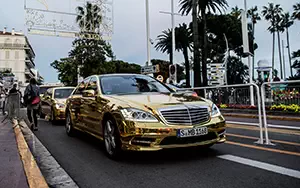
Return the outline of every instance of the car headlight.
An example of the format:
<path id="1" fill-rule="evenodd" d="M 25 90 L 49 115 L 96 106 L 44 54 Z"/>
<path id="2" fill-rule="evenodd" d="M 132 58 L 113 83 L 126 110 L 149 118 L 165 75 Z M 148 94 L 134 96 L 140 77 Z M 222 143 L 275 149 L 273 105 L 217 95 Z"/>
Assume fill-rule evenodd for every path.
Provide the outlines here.
<path id="1" fill-rule="evenodd" d="M 151 114 L 142 110 L 131 108 L 124 108 L 126 109 L 122 109 L 121 112 L 123 116 L 126 120 L 132 121 L 145 122 L 158 122 L 158 120 Z"/>
<path id="2" fill-rule="evenodd" d="M 211 110 L 211 116 L 214 117 L 221 115 L 219 108 L 214 104 L 213 103 Z"/>
<path id="3" fill-rule="evenodd" d="M 65 108 L 65 104 L 61 103 L 57 103 L 56 106 L 56 108 L 60 109 Z"/>

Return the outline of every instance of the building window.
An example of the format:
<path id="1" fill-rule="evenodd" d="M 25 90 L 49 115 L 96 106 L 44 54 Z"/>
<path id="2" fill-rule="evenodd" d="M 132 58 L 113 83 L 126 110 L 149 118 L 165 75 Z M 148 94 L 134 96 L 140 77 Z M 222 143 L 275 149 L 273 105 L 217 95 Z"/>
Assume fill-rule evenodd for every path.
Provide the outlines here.
<path id="1" fill-rule="evenodd" d="M 19 51 L 15 51 L 15 59 L 19 59 Z"/>
<path id="2" fill-rule="evenodd" d="M 5 58 L 8 59 L 10 58 L 10 53 L 11 52 L 7 51 L 5 53 Z"/>

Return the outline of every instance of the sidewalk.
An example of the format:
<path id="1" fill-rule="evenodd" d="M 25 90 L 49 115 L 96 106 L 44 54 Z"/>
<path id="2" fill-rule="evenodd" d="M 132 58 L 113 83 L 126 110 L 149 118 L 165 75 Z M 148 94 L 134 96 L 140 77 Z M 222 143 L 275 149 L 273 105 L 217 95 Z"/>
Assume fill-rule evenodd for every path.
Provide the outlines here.
<path id="1" fill-rule="evenodd" d="M 18 149 L 18 148 L 14 131 L 12 127 L 13 127 L 12 123 L 7 119 L 2 123 L 4 116 L 0 115 L 0 171 L 0 187 L 3 188 L 7 187 L 8 188 L 28 188 L 27 178 L 26 178 L 23 166 Z"/>

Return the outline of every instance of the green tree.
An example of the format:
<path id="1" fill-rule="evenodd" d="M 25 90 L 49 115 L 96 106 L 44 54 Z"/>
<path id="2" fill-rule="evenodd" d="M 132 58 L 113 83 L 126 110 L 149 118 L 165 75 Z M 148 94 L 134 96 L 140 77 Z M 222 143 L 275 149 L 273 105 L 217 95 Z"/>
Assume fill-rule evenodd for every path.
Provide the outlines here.
<path id="1" fill-rule="evenodd" d="M 274 70 L 274 66 L 275 60 L 274 62 L 275 48 L 275 32 L 277 32 L 278 41 L 279 51 L 280 68 L 281 72 L 281 77 L 283 78 L 282 70 L 282 66 L 280 44 L 280 33 L 279 35 L 280 29 L 280 25 L 281 14 L 283 10 L 282 9 L 279 4 L 274 5 L 273 3 L 269 3 L 268 6 L 263 6 L 262 14 L 267 21 L 270 21 L 271 25 L 268 29 L 273 35 L 273 39 L 272 56 L 272 70 Z"/>
<path id="2" fill-rule="evenodd" d="M 162 34 L 157 37 L 158 42 L 157 43 L 155 46 L 156 50 L 163 52 L 161 53 L 165 53 L 169 54 L 169 59 L 171 64 L 173 64 L 173 60 L 172 47 L 172 33 L 171 29 L 170 29 L 162 31 Z"/>
<path id="3" fill-rule="evenodd" d="M 197 22 L 197 12 L 195 12 L 196 8 L 194 7 L 197 6 L 198 7 L 198 11 L 201 15 L 201 19 L 203 20 L 203 27 L 202 58 L 202 67 L 203 85 L 206 86 L 208 82 L 207 81 L 207 28 L 206 11 L 216 13 L 217 11 L 221 13 L 226 9 L 228 5 L 226 0 L 200 0 L 194 1 L 194 5 L 192 0 L 180 0 L 180 7 L 181 5 L 180 12 L 183 14 L 189 14 L 193 8 L 193 22 Z M 198 67 L 200 70 L 200 64 L 199 67 L 195 61 L 194 65 L 195 71 L 194 69 L 195 79 L 195 85 L 197 86 L 196 81 L 197 77 L 201 77 L 197 69 Z M 201 47 L 196 45 L 196 42 L 194 45 L 194 49 Z M 195 26 L 193 31 L 194 32 L 197 26 Z M 197 58 L 195 54 L 193 58 Z M 194 40 L 196 39 L 195 37 Z"/>
<path id="4" fill-rule="evenodd" d="M 231 9 L 231 13 L 230 14 L 236 18 L 237 20 L 238 18 L 241 14 L 242 9 L 241 9 L 237 6 L 236 6 Z"/>
<path id="5" fill-rule="evenodd" d="M 247 83 L 249 78 L 248 71 L 248 66 L 244 64 L 243 63 L 239 58 L 232 56 L 231 55 L 228 59 L 227 64 L 227 77 L 228 85 L 235 84 L 242 84 Z"/>
<path id="6" fill-rule="evenodd" d="M 293 77 L 292 81 L 293 80 L 300 80 L 300 50 L 296 51 L 292 53 L 292 58 L 296 60 L 293 62 L 292 68 L 293 68 L 297 71 L 295 75 L 291 77 Z"/>
<path id="7" fill-rule="evenodd" d="M 300 3 L 296 3 L 298 4 L 293 5 L 293 9 L 294 9 L 292 16 L 292 18 L 296 20 L 296 19 L 299 20 L 300 20 Z"/>
<path id="8" fill-rule="evenodd" d="M 67 57 L 69 58 L 62 58 L 59 60 L 55 60 L 55 61 L 51 63 L 51 66 L 58 71 L 58 78 L 63 84 L 71 86 L 76 86 L 78 82 L 77 77 L 77 61 L 73 60 L 75 59 L 73 58 Z"/>
<path id="9" fill-rule="evenodd" d="M 294 23 L 294 22 L 291 17 L 289 13 L 288 12 L 283 15 L 281 24 L 281 28 L 285 29 L 286 33 L 287 41 L 288 53 L 289 59 L 289 63 L 291 74 L 292 75 L 293 75 L 292 70 L 291 55 L 290 48 L 289 33 L 289 27 L 291 27 Z"/>
<path id="10" fill-rule="evenodd" d="M 86 32 L 99 32 L 99 28 L 102 22 L 102 19 L 101 10 L 99 6 L 90 2 L 87 2 L 85 6 L 83 7 L 80 6 L 76 8 L 77 12 L 76 22 L 78 23 L 81 30 L 81 31 Z"/>
<path id="11" fill-rule="evenodd" d="M 256 22 L 261 20 L 261 19 L 260 15 L 259 15 L 257 6 L 250 8 L 247 12 L 247 16 L 250 17 L 252 25 L 252 33 L 251 33 L 253 38 L 253 42 L 254 41 L 255 39 L 255 25 L 258 23 Z M 253 52 L 252 65 L 253 69 L 252 70 L 252 74 L 254 77 L 254 73 L 255 59 L 255 51 L 254 49 Z M 255 45 L 255 41 L 254 43 L 252 44 Z M 256 47 L 254 46 L 252 47 L 254 48 L 253 49 Z"/>
<path id="12" fill-rule="evenodd" d="M 74 49 L 70 50 L 69 56 L 75 59 L 77 63 L 76 63 L 80 70 L 79 72 L 81 76 L 85 77 L 89 76 L 93 74 L 103 74 L 107 73 L 105 66 L 103 66 L 105 62 L 109 59 L 113 58 L 113 53 L 111 49 L 111 47 L 108 43 L 101 39 L 97 40 L 91 39 L 76 39 L 73 43 Z"/>
<path id="13" fill-rule="evenodd" d="M 176 42 L 176 49 L 182 51 L 184 58 L 185 62 L 186 78 L 185 76 L 186 82 L 186 87 L 190 87 L 190 64 L 189 60 L 188 51 L 191 50 L 192 39 L 192 35 L 191 31 L 185 23 L 181 24 L 183 25 L 179 25 L 179 27 L 176 27 L 175 30 L 176 38 L 175 36 Z"/>

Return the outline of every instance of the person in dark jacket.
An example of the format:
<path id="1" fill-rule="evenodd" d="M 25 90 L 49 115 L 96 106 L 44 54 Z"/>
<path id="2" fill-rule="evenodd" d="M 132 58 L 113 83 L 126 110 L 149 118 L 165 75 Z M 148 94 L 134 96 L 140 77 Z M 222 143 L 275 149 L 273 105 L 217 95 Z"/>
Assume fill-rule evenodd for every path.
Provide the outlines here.
<path id="1" fill-rule="evenodd" d="M 32 104 L 32 100 L 28 103 L 27 104 L 27 116 L 29 121 L 31 125 L 30 125 L 32 130 L 37 131 L 38 129 L 37 115 L 39 111 L 40 106 L 40 102 Z M 31 77 L 29 85 L 26 88 L 24 94 L 24 96 L 26 96 L 32 99 L 39 98 L 40 93 L 39 92 L 39 88 L 35 79 Z"/>

